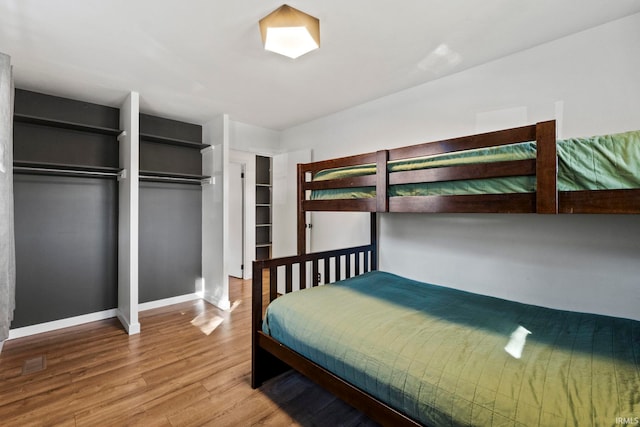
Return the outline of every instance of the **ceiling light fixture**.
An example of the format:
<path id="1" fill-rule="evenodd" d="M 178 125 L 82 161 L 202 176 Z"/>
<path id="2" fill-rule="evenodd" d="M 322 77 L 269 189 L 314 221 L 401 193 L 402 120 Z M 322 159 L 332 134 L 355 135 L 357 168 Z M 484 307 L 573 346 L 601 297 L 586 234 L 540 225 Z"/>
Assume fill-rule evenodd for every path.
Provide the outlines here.
<path id="1" fill-rule="evenodd" d="M 271 51 L 288 57 L 294 59 L 320 47 L 320 30 L 319 19 L 300 11 L 285 4 L 260 20 L 259 23 L 262 39 L 265 50 Z"/>

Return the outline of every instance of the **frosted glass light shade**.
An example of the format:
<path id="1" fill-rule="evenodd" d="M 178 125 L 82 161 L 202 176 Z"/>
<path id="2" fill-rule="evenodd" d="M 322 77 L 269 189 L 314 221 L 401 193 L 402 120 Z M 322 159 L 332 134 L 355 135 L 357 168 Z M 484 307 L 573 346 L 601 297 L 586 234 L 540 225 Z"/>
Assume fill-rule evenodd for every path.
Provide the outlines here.
<path id="1" fill-rule="evenodd" d="M 294 59 L 309 52 L 318 48 L 320 44 L 319 31 L 319 20 L 316 18 L 287 5 L 283 5 L 259 21 L 259 24 L 265 49 Z"/>
<path id="2" fill-rule="evenodd" d="M 310 34 L 305 27 L 280 27 L 278 28 L 267 28 L 267 36 L 264 45 L 265 50 L 271 51 L 294 59 L 320 47 Z"/>

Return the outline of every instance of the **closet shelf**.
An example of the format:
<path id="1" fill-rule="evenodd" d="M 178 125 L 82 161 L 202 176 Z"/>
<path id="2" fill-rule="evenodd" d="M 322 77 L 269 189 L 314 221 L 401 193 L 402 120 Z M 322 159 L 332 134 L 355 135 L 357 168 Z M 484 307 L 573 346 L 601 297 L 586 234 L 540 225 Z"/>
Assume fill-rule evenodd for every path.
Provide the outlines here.
<path id="1" fill-rule="evenodd" d="M 256 227 L 270 227 L 273 225 L 270 223 L 258 223 L 257 222 Z"/>
<path id="2" fill-rule="evenodd" d="M 256 246 L 256 248 L 261 248 L 270 247 L 273 245 L 270 243 L 257 243 Z"/>
<path id="3" fill-rule="evenodd" d="M 271 188 L 272 186 L 271 184 L 257 183 L 256 182 L 256 187 L 264 187 Z"/>
<path id="4" fill-rule="evenodd" d="M 153 142 L 158 143 L 185 147 L 197 149 L 203 149 L 210 146 L 209 144 L 204 144 L 191 141 L 154 135 L 144 133 L 140 133 L 139 137 L 141 141 Z"/>
<path id="5" fill-rule="evenodd" d="M 146 175 L 144 176 L 153 176 L 167 178 L 174 178 L 195 179 L 207 179 L 211 177 L 209 176 L 197 175 L 193 174 L 177 173 L 161 172 L 159 171 L 139 170 L 140 176 Z"/>
<path id="6" fill-rule="evenodd" d="M 139 177 L 140 181 L 151 182 L 174 182 L 200 185 L 203 181 L 212 178 L 209 176 L 179 173 L 172 173 L 143 170 L 139 170 Z"/>
<path id="7" fill-rule="evenodd" d="M 114 167 L 105 167 L 82 165 L 39 162 L 14 161 L 13 166 L 14 173 L 43 175 L 66 176 L 84 177 L 105 178 L 113 178 L 118 176 L 122 169 Z"/>
<path id="8" fill-rule="evenodd" d="M 118 129 L 104 127 L 66 121 L 40 117 L 36 116 L 14 113 L 14 120 L 15 122 L 39 125 L 44 126 L 87 132 L 113 136 L 117 136 L 123 132 Z"/>

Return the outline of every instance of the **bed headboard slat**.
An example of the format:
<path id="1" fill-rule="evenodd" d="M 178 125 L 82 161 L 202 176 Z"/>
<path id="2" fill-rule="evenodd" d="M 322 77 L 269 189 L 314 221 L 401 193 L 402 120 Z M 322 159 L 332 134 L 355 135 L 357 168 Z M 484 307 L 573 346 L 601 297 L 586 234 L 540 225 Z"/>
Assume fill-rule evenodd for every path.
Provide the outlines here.
<path id="1" fill-rule="evenodd" d="M 376 175 L 365 175 L 361 176 L 315 181 L 305 182 L 303 185 L 304 190 L 318 190 L 329 189 L 350 188 L 355 187 L 376 186 Z"/>
<path id="2" fill-rule="evenodd" d="M 312 174 L 325 169 L 329 169 L 350 166 L 376 163 L 376 153 L 367 153 L 358 155 L 344 157 L 309 163 L 303 164 L 302 165 L 304 172 L 308 172 Z"/>
<path id="3" fill-rule="evenodd" d="M 389 185 L 460 180 L 479 179 L 500 177 L 532 175 L 536 175 L 536 161 L 533 159 L 523 160 L 497 162 L 445 167 L 436 168 L 394 172 L 389 175 Z"/>
<path id="4" fill-rule="evenodd" d="M 497 146 L 536 140 L 536 125 L 529 125 L 522 127 L 491 132 L 420 144 L 404 147 L 389 150 L 389 161 L 418 157 L 428 156 L 452 152 Z"/>

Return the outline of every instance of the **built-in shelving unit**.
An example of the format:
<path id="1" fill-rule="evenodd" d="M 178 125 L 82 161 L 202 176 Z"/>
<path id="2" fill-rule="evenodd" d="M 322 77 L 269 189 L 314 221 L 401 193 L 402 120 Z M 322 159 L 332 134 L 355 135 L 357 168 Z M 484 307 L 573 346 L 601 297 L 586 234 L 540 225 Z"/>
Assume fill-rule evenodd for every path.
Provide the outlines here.
<path id="1" fill-rule="evenodd" d="M 202 143 L 202 126 L 139 113 L 139 94 L 132 92 L 120 109 L 16 89 L 14 124 L 14 185 L 16 226 L 17 304 L 12 329 L 44 324 L 61 319 L 94 319 L 113 315 L 113 309 L 129 333 L 139 333 L 138 304 L 194 295 L 194 286 L 202 275 L 202 186 L 207 187 L 214 181 L 203 173 L 203 152 L 209 145 Z"/>
<path id="2" fill-rule="evenodd" d="M 115 309 L 118 304 L 118 263 L 117 256 L 118 186 L 116 180 L 122 173 L 119 162 L 120 109 L 18 89 L 15 90 L 14 132 L 14 195 L 16 242 L 16 309 L 12 329 Z"/>
<path id="3" fill-rule="evenodd" d="M 201 127 L 193 125 L 159 117 L 144 114 L 140 114 L 140 180 L 148 182 L 172 182 L 190 184 L 200 184 L 211 177 L 202 175 L 202 159 L 200 151 L 210 145 L 202 143 Z M 196 129 L 200 129 L 199 133 Z"/>
<path id="4" fill-rule="evenodd" d="M 256 248 L 256 260 L 269 259 L 272 255 L 272 175 L 271 169 L 272 167 L 272 158 L 264 156 L 256 156 Z"/>
<path id="5" fill-rule="evenodd" d="M 144 303 L 183 296 L 194 292 L 195 283 L 202 273 L 202 186 L 211 182 L 211 177 L 203 175 L 202 150 L 210 146 L 202 143 L 202 126 L 141 113 L 139 117 L 139 243 L 139 302 Z"/>
<path id="6" fill-rule="evenodd" d="M 121 129 L 105 125 L 114 123 L 117 110 L 91 104 L 77 102 L 18 89 L 16 113 L 14 113 L 15 139 L 19 142 L 15 144 L 14 173 L 60 176 L 111 178 L 117 177 L 120 172 L 118 165 L 118 147 L 116 137 L 122 133 Z M 18 110 L 31 112 L 26 113 Z"/>

